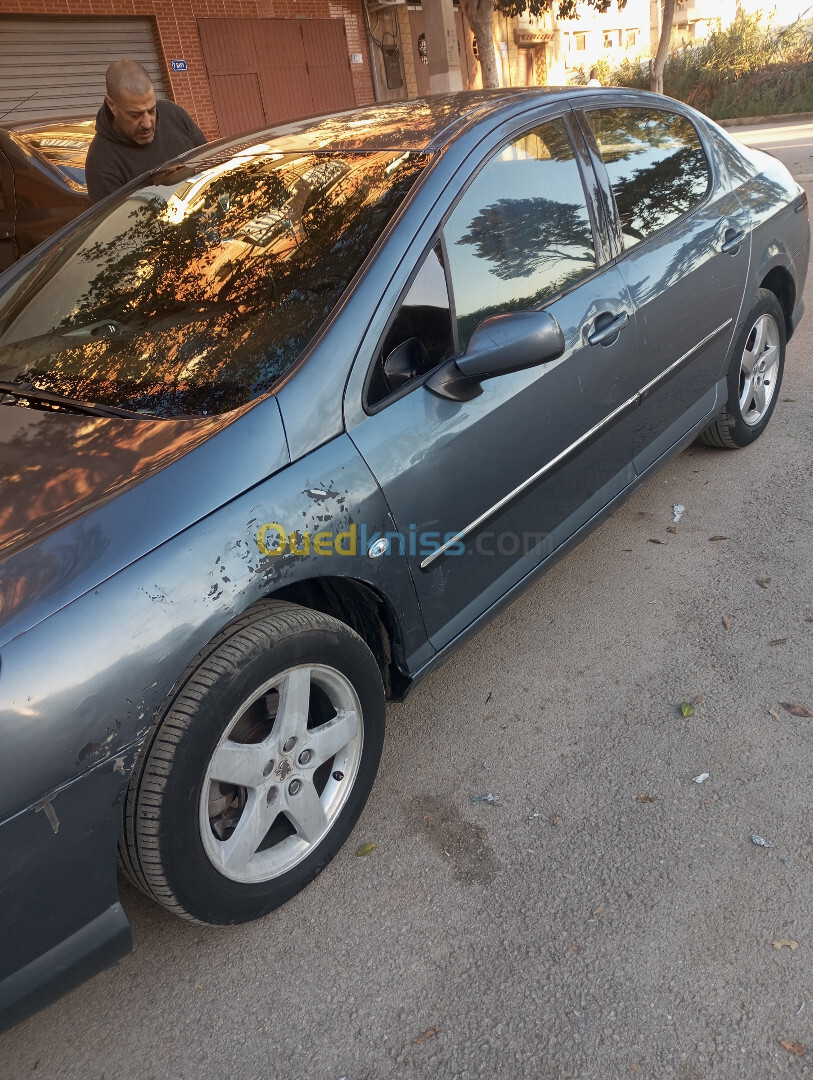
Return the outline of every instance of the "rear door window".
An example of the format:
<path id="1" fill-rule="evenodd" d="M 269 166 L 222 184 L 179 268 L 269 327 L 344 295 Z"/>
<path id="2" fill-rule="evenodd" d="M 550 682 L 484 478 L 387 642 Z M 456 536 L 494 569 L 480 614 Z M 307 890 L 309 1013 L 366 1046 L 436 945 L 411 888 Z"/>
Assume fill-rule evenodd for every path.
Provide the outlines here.
<path id="1" fill-rule="evenodd" d="M 663 229 L 703 200 L 710 188 L 712 175 L 708 160 L 695 127 L 685 116 L 665 110 L 638 108 L 589 110 L 586 116 L 599 152 L 607 169 L 620 221 L 623 247 L 627 249 Z"/>

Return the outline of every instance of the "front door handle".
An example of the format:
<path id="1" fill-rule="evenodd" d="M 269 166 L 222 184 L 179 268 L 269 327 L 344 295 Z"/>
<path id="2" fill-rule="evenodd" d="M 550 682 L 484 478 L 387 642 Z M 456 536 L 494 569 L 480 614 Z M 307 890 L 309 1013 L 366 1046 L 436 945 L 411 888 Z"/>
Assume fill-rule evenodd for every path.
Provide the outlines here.
<path id="1" fill-rule="evenodd" d="M 594 324 L 600 327 L 587 337 L 588 344 L 592 346 L 612 343 L 612 339 L 614 339 L 629 319 L 629 313 L 623 312 L 615 318 L 608 311 L 598 316 Z M 609 318 L 609 323 L 604 322 Z"/>
<path id="2" fill-rule="evenodd" d="M 11 240 L 14 238 L 14 234 L 9 231 L 5 231 L 0 234 L 0 241 L 7 240 Z"/>
<path id="3" fill-rule="evenodd" d="M 744 230 L 727 229 L 726 231 L 723 244 L 721 248 L 722 253 L 729 254 L 736 254 L 745 239 L 746 235 Z"/>

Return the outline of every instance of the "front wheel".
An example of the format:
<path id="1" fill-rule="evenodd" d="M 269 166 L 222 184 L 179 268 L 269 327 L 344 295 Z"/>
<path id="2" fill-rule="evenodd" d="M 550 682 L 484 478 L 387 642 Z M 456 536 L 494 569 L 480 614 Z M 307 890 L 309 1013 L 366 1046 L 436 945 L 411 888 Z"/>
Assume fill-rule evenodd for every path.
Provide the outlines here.
<path id="1" fill-rule="evenodd" d="M 784 314 L 775 294 L 765 289 L 759 289 L 742 331 L 736 342 L 727 376 L 728 396 L 724 409 L 700 436 L 700 440 L 708 445 L 727 448 L 740 448 L 753 443 L 767 427 L 775 406 L 784 370 L 786 335 Z"/>
<path id="2" fill-rule="evenodd" d="M 346 625 L 319 612 L 278 601 L 264 601 L 223 632 L 196 658 L 154 729 L 131 786 L 120 845 L 120 863 L 134 884 L 177 914 L 205 923 L 228 924 L 258 918 L 292 897 L 319 874 L 339 850 L 362 811 L 374 781 L 382 749 L 384 728 L 384 691 L 378 665 L 364 642 Z"/>

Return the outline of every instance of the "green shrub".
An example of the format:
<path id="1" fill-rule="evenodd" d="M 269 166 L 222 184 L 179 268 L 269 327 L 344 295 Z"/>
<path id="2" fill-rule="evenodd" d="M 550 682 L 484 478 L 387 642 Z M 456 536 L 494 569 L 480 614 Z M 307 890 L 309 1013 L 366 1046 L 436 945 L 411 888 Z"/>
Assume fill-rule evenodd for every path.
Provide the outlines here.
<path id="1" fill-rule="evenodd" d="M 705 40 L 690 44 L 673 43 L 664 68 L 664 93 L 690 104 L 716 119 L 813 110 L 813 21 L 800 19 L 786 27 L 774 28 L 757 14 L 742 14 L 725 30 L 713 31 Z M 648 66 L 626 61 L 608 73 L 607 84 L 649 88 Z"/>

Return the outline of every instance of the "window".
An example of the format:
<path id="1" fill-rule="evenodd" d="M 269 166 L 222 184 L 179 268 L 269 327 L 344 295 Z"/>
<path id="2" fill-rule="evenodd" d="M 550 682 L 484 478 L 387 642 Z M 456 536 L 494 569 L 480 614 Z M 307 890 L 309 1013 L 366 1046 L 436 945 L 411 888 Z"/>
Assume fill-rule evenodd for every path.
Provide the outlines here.
<path id="1" fill-rule="evenodd" d="M 628 248 L 661 230 L 701 201 L 708 190 L 711 177 L 707 159 L 694 125 L 683 116 L 662 110 L 629 108 L 589 111 L 587 116 L 600 153 L 606 165 L 620 218 L 624 247 Z"/>
<path id="2" fill-rule="evenodd" d="M 406 295 L 400 303 L 372 372 L 367 392 L 368 404 L 373 405 L 427 372 L 454 352 L 450 306 L 441 246 L 437 242 L 425 258 Z"/>
<path id="3" fill-rule="evenodd" d="M 586 33 L 574 33 L 575 45 L 576 51 L 586 51 L 587 45 L 587 37 Z"/>
<path id="4" fill-rule="evenodd" d="M 78 399 L 164 417 L 219 414 L 265 394 L 310 343 L 428 161 L 423 155 L 390 151 L 371 153 L 266 153 L 260 145 L 239 170 L 226 171 L 179 164 L 100 211 L 39 262 L 36 276 L 14 295 L 7 290 L 0 301 L 0 379 L 11 381 L 23 375 L 41 388 Z"/>
<path id="5" fill-rule="evenodd" d="M 637 43 L 638 29 L 626 30 L 625 41 L 625 47 L 630 48 L 635 47 Z"/>
<path id="6" fill-rule="evenodd" d="M 593 236 L 581 178 L 563 120 L 550 121 L 513 142 L 486 163 L 461 198 L 444 227 L 445 248 L 454 297 L 459 350 L 463 352 L 474 328 L 487 317 L 500 313 L 538 308 L 597 268 Z"/>
<path id="7" fill-rule="evenodd" d="M 610 31 L 608 32 L 604 32 L 603 37 L 603 47 L 606 49 L 613 49 L 617 43 L 618 37 L 618 31 Z"/>

